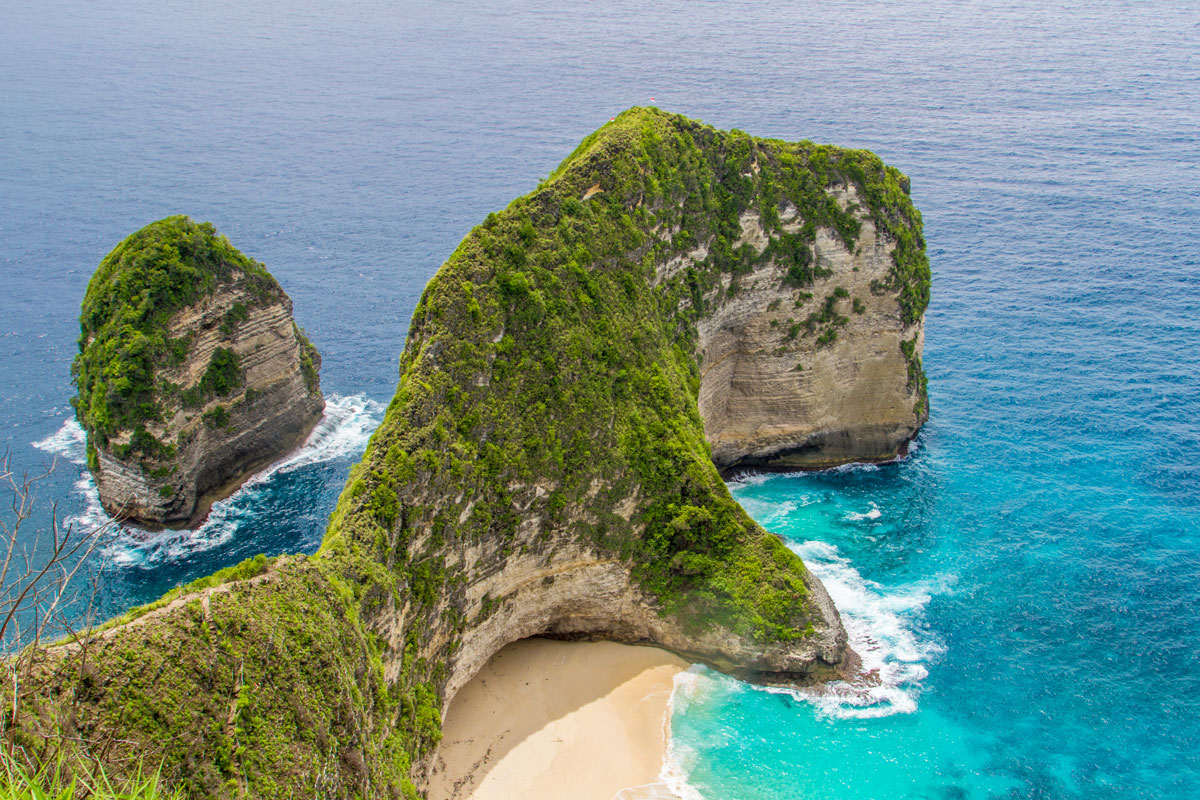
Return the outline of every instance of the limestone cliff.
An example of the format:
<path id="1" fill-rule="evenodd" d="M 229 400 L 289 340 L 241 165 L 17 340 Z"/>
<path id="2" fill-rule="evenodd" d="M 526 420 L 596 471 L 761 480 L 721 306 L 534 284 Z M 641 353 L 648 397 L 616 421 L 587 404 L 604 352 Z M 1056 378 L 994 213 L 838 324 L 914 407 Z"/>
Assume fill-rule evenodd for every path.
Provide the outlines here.
<path id="1" fill-rule="evenodd" d="M 88 287 L 81 316 L 80 354 L 75 361 L 77 414 L 88 435 L 88 463 L 96 479 L 102 503 L 110 515 L 150 526 L 191 524 L 207 513 L 210 502 L 229 492 L 257 470 L 289 451 L 313 429 L 324 407 L 318 381 L 319 354 L 293 323 L 291 301 L 262 265 L 242 255 L 211 227 L 180 216 L 155 222 L 127 238 L 104 259 Z"/>
<path id="2" fill-rule="evenodd" d="M 905 314 L 888 282 L 895 267 L 896 240 L 879 229 L 858 188 L 850 181 L 827 187 L 839 206 L 859 224 L 857 236 L 849 243 L 832 228 L 819 228 L 811 238 L 811 278 L 800 286 L 787 275 L 788 265 L 781 259 L 768 259 L 751 273 L 722 275 L 720 285 L 705 297 L 712 310 L 697 324 L 701 371 L 698 402 L 715 463 L 723 470 L 825 468 L 851 462 L 879 462 L 902 456 L 928 414 L 922 365 L 924 315 Z M 740 217 L 741 233 L 734 247 L 748 246 L 760 257 L 783 235 L 798 233 L 805 223 L 795 206 L 787 202 L 781 209 L 777 233 L 764 231 L 761 215 L 751 210 Z"/>
<path id="3" fill-rule="evenodd" d="M 818 580 L 780 540 L 755 524 L 730 496 L 713 461 L 725 440 L 728 464 L 762 449 L 760 428 L 738 428 L 739 420 L 771 411 L 743 387 L 747 372 L 720 366 L 735 352 L 778 372 L 770 358 L 812 361 L 793 381 L 773 384 L 768 395 L 809 411 L 811 429 L 863 430 L 869 404 L 849 424 L 819 403 L 851 395 L 804 388 L 803 371 L 849 376 L 854 353 L 881 353 L 874 371 L 896 393 L 888 364 L 902 370 L 910 414 L 923 415 L 918 326 L 929 288 L 919 221 L 902 176 L 867 152 L 755 139 L 652 110 L 634 109 L 589 137 L 544 183 L 471 231 L 430 282 L 414 314 L 395 398 L 344 490 L 317 555 L 246 564 L 180 590 L 114 624 L 88 649 L 61 650 L 46 691 L 17 734 L 28 738 L 67 728 L 74 742 L 103 742 L 104 759 L 121 766 L 134 754 L 164 762 L 164 773 L 191 797 L 416 797 L 440 737 L 440 716 L 455 693 L 497 649 L 519 638 L 540 634 L 656 644 L 755 681 L 810 682 L 849 673 L 856 663 L 837 612 Z M 770 325 L 786 301 L 799 329 Z M 866 306 L 857 322 L 840 320 L 856 302 Z M 854 351 L 833 347 L 860 339 L 877 340 Z M 853 282 L 854 266 L 873 271 Z"/>

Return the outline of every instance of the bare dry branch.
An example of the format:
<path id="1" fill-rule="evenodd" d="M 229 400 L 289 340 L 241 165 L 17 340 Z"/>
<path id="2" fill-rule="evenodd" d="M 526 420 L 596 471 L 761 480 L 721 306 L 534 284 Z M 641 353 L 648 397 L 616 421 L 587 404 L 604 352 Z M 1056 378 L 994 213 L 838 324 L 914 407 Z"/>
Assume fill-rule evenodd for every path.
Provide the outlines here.
<path id="1" fill-rule="evenodd" d="M 94 608 L 100 581 L 95 555 L 115 535 L 117 522 L 110 520 L 93 529 L 62 522 L 56 501 L 49 504 L 49 520 L 33 531 L 27 530 L 38 506 L 38 486 L 55 472 L 57 460 L 37 474 L 15 471 L 8 450 L 0 458 L 0 490 L 10 494 L 9 513 L 0 515 L 0 649 L 5 655 L 12 701 L 0 713 L 0 731 L 6 731 L 20 723 L 22 698 L 38 690 L 32 677 L 48 640 L 64 640 L 84 645 L 90 640 Z M 86 646 L 81 646 L 71 658 L 86 658 Z"/>

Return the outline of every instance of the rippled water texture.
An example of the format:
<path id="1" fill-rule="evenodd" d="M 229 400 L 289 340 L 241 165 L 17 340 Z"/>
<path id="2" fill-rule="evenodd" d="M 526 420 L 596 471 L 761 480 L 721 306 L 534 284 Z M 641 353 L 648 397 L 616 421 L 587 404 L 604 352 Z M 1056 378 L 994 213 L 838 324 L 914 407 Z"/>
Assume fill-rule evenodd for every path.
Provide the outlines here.
<path id="1" fill-rule="evenodd" d="M 484 10 L 457 3 L 62 3 L 7 0 L 0 11 L 0 444 L 30 468 L 71 445 L 69 369 L 85 283 L 102 256 L 134 228 L 173 212 L 213 221 L 238 247 L 267 264 L 295 300 L 297 318 L 323 353 L 326 394 L 360 408 L 355 447 L 277 472 L 234 499 L 197 536 L 118 543 L 105 602 L 114 611 L 257 552 L 313 551 L 360 441 L 394 388 L 398 352 L 422 286 L 471 225 L 533 187 L 588 133 L 624 107 L 648 103 L 756 134 L 869 147 L 909 174 L 925 221 L 935 280 L 925 351 L 934 413 L 914 456 L 898 466 L 736 482 L 732 490 L 761 522 L 787 539 L 827 583 L 879 685 L 818 695 L 765 692 L 701 670 L 686 674 L 675 696 L 673 763 L 675 785 L 708 798 L 1192 798 L 1200 795 L 1200 368 L 1200 123 L 1200 6 L 1192 2 L 832 2 L 490 3 Z M 43 494 L 60 498 L 67 515 L 87 514 L 91 495 L 77 465 L 65 460 Z"/>

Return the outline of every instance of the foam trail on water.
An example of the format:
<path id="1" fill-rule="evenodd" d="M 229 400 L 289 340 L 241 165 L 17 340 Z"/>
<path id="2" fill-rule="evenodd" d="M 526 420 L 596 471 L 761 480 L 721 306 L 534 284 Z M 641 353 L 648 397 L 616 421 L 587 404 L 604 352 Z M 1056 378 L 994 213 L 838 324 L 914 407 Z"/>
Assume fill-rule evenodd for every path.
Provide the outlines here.
<path id="1" fill-rule="evenodd" d="M 823 583 L 840 612 L 849 637 L 850 644 L 862 660 L 867 679 L 851 683 L 836 681 L 819 688 L 801 690 L 745 685 L 698 665 L 676 675 L 667 715 L 686 715 L 692 702 L 703 703 L 705 693 L 740 686 L 742 690 L 785 694 L 812 705 L 819 715 L 839 719 L 868 719 L 915 712 L 922 681 L 928 674 L 926 663 L 944 649 L 932 638 L 919 632 L 916 624 L 935 587 L 919 586 L 893 589 L 865 579 L 833 545 L 818 540 L 789 545 Z M 706 800 L 696 787 L 688 783 L 688 777 L 699 762 L 701 754 L 672 736 L 669 727 L 667 752 L 660 778 L 681 800 Z M 860 518 L 875 518 L 869 511 Z"/>
<path id="2" fill-rule="evenodd" d="M 762 485 L 776 476 L 772 473 L 748 471 L 744 471 L 736 474 L 729 478 L 726 482 L 728 484 L 735 484 L 747 486 L 753 486 Z"/>
<path id="3" fill-rule="evenodd" d="M 273 476 L 290 472 L 313 464 L 356 455 L 362 451 L 380 420 L 382 405 L 361 395 L 335 396 L 327 398 L 323 417 L 302 446 L 254 475 L 229 497 L 214 504 L 204 523 L 195 530 L 151 532 L 129 525 L 121 525 L 116 540 L 102 553 L 112 565 L 147 566 L 216 547 L 230 540 L 242 525 L 253 521 L 257 512 L 257 499 Z M 66 421 L 55 434 L 32 444 L 37 448 L 83 466 L 86 460 L 86 435 L 73 417 Z M 100 504 L 98 491 L 90 473 L 85 468 L 73 489 L 84 498 L 85 508 L 65 522 L 91 530 L 111 521 Z"/>
<path id="4" fill-rule="evenodd" d="M 860 657 L 869 679 L 852 683 L 833 682 L 818 690 L 796 692 L 798 696 L 812 703 L 821 714 L 837 718 L 853 719 L 872 718 L 916 711 L 921 682 L 928 674 L 926 663 L 943 650 L 935 640 L 918 632 L 916 622 L 930 598 L 930 588 L 922 585 L 898 589 L 885 587 L 863 577 L 835 546 L 818 540 L 789 545 L 821 580 L 841 614 L 851 646 Z M 873 518 L 868 511 L 864 518 Z"/>
<path id="5" fill-rule="evenodd" d="M 247 481 L 247 485 L 264 482 L 276 473 L 287 473 L 311 464 L 357 455 L 361 452 L 380 421 L 379 416 L 384 409 L 383 405 L 367 398 L 362 394 L 347 397 L 335 396 L 327 400 L 324 415 L 302 446 L 288 456 L 268 467 Z"/>
<path id="6" fill-rule="evenodd" d="M 794 499 L 783 501 L 763 499 L 748 497 L 739 497 L 738 502 L 759 524 L 769 529 L 777 524 L 786 522 L 791 515 L 801 508 L 817 503 L 819 501 L 805 496 L 801 496 Z"/>
<path id="7" fill-rule="evenodd" d="M 861 513 L 855 512 L 850 512 L 844 517 L 848 521 L 853 521 L 874 520 L 878 519 L 882 516 L 882 512 L 874 502 L 870 502 L 870 510 Z"/>
<path id="8" fill-rule="evenodd" d="M 64 422 L 58 431 L 43 439 L 32 443 L 33 447 L 82 467 L 86 462 L 86 434 L 75 418 L 71 417 Z M 73 492 L 84 499 L 84 507 L 79 513 L 66 516 L 63 520 L 64 524 L 86 530 L 93 530 L 110 523 L 110 519 L 103 509 L 92 476 L 88 470 L 82 469 L 78 478 L 73 484 Z"/>
<path id="9" fill-rule="evenodd" d="M 837 474 L 842 474 L 860 472 L 874 472 L 880 470 L 880 465 L 871 463 L 861 462 L 853 462 L 830 468 L 822 471 Z M 885 463 L 895 463 L 894 462 L 883 462 Z"/>

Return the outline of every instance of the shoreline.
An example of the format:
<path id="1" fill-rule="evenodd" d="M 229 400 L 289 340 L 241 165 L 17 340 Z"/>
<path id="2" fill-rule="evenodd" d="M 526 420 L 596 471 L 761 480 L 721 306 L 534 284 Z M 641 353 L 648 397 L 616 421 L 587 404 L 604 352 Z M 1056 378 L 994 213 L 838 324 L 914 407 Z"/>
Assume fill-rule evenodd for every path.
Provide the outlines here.
<path id="1" fill-rule="evenodd" d="M 518 641 L 503 648 L 456 695 L 448 708 L 427 791 L 429 800 L 497 800 L 519 797 L 523 800 L 556 800 L 565 796 L 578 800 L 644 800 L 674 797 L 661 777 L 667 746 L 670 699 L 676 675 L 691 665 L 672 653 L 652 647 L 602 642 L 574 642 L 536 638 Z"/>

